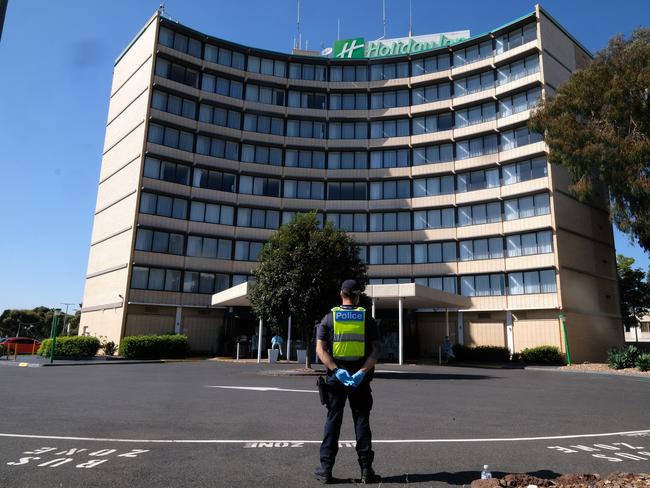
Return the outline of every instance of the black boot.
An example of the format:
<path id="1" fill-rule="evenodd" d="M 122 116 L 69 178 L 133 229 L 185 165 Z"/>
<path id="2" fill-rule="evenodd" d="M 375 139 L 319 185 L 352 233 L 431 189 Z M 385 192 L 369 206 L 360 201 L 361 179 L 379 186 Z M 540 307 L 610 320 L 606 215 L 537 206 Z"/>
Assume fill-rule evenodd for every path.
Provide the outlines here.
<path id="1" fill-rule="evenodd" d="M 314 472 L 315 477 L 324 484 L 330 484 L 332 481 L 332 474 L 331 470 L 326 469 L 322 467 L 318 467 Z"/>
<path id="2" fill-rule="evenodd" d="M 366 484 L 377 483 L 381 481 L 381 477 L 375 473 L 372 467 L 362 468 L 361 475 L 361 483 Z"/>

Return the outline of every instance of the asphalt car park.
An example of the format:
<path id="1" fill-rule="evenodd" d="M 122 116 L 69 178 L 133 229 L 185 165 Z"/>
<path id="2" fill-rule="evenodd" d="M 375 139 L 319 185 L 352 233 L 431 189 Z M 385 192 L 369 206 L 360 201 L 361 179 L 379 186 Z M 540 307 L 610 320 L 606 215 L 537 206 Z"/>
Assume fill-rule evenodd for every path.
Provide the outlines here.
<path id="1" fill-rule="evenodd" d="M 143 486 L 317 486 L 311 471 L 316 467 L 325 411 L 319 402 L 314 376 L 287 375 L 297 365 L 261 365 L 201 361 L 160 364 L 133 364 L 47 368 L 1 368 L 3 397 L 0 421 L 0 472 L 5 486 L 21 487 L 46 486 Z M 376 454 L 375 469 L 383 478 L 383 484 L 426 486 L 464 485 L 477 478 L 484 463 L 489 465 L 494 475 L 525 471 L 546 478 L 573 471 L 606 474 L 615 471 L 644 472 L 650 471 L 650 423 L 647 413 L 650 385 L 649 379 L 541 371 L 427 366 L 399 366 L 379 365 L 373 384 L 374 405 L 371 421 Z M 359 477 L 350 412 L 345 416 L 334 476 L 341 485 L 354 485 Z"/>

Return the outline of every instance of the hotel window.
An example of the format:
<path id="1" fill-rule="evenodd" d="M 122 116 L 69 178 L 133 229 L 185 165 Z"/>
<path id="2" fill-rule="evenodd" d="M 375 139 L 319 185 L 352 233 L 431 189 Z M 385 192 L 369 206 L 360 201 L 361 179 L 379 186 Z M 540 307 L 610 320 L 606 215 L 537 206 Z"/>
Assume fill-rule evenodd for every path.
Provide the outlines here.
<path id="1" fill-rule="evenodd" d="M 278 147 L 257 146 L 248 144 L 243 144 L 242 146 L 241 161 L 249 163 L 265 164 L 277 166 L 282 166 L 282 149 Z"/>
<path id="2" fill-rule="evenodd" d="M 289 63 L 289 79 L 297 79 L 321 81 L 327 81 L 326 70 L 326 66 L 324 65 L 303 64 L 297 63 Z"/>
<path id="3" fill-rule="evenodd" d="M 179 219 L 187 219 L 187 201 L 183 199 L 143 192 L 141 196 L 140 207 L 140 212 L 142 213 L 174 218 Z"/>
<path id="4" fill-rule="evenodd" d="M 159 43 L 163 45 L 195 57 L 201 58 L 201 42 L 197 40 L 164 27 L 160 27 L 159 36 Z"/>
<path id="5" fill-rule="evenodd" d="M 444 208 L 442 209 L 435 209 L 419 211 L 413 211 L 414 221 L 414 230 L 419 230 L 439 228 L 450 228 L 455 227 L 456 220 L 455 215 L 455 208 Z"/>
<path id="6" fill-rule="evenodd" d="M 506 236 L 507 257 L 516 257 L 524 255 L 530 255 L 548 253 L 553 252 L 552 239 L 552 231 L 541 231 L 524 234 L 519 234 Z"/>
<path id="7" fill-rule="evenodd" d="M 345 82 L 368 81 L 368 68 L 366 65 L 348 66 L 342 66 L 330 66 L 330 81 L 335 82 Z"/>
<path id="8" fill-rule="evenodd" d="M 164 127 L 156 124 L 150 124 L 148 132 L 148 142 L 159 144 L 176 149 L 191 152 L 193 151 L 193 141 L 194 137 L 192 133 L 168 127 Z"/>
<path id="9" fill-rule="evenodd" d="M 183 292 L 188 293 L 192 293 L 213 294 L 229 288 L 229 275 L 189 271 L 184 271 Z"/>
<path id="10" fill-rule="evenodd" d="M 455 127 L 459 128 L 477 124 L 494 120 L 496 119 L 496 103 L 492 101 L 483 104 L 456 110 Z"/>
<path id="11" fill-rule="evenodd" d="M 383 109 L 409 106 L 409 90 L 399 90 L 397 91 L 375 92 L 371 93 L 371 109 Z"/>
<path id="12" fill-rule="evenodd" d="M 411 198 L 411 189 L 410 180 L 391 180 L 387 181 L 370 182 L 370 199 L 372 200 L 406 198 Z"/>
<path id="13" fill-rule="evenodd" d="M 399 119 L 395 120 L 376 121 L 371 122 L 371 138 L 405 137 L 410 135 L 409 119 Z"/>
<path id="14" fill-rule="evenodd" d="M 239 99 L 243 99 L 243 84 L 242 82 L 223 77 L 207 74 L 203 74 L 201 86 L 201 90 L 213 93 L 216 93 L 223 96 Z"/>
<path id="15" fill-rule="evenodd" d="M 456 159 L 459 160 L 496 153 L 498 150 L 498 138 L 496 134 L 491 134 L 489 135 L 456 142 Z"/>
<path id="16" fill-rule="evenodd" d="M 177 183 L 185 185 L 189 185 L 190 168 L 187 166 L 170 162 L 147 156 L 145 159 L 144 176 L 149 178 Z"/>
<path id="17" fill-rule="evenodd" d="M 413 119 L 413 128 L 412 135 L 418 135 L 440 131 L 450 130 L 453 126 L 453 118 L 451 113 L 444 113 L 446 114 L 432 115 L 424 117 L 418 117 Z"/>
<path id="18" fill-rule="evenodd" d="M 329 139 L 367 139 L 368 135 L 368 124 L 365 122 L 329 122 Z"/>
<path id="19" fill-rule="evenodd" d="M 451 96 L 451 84 L 449 82 L 426 86 L 421 86 L 413 89 L 412 93 L 413 95 L 413 105 L 416 105 L 434 102 L 436 101 L 449 99 Z"/>
<path id="20" fill-rule="evenodd" d="M 156 231 L 148 229 L 138 228 L 136 237 L 135 250 L 165 253 L 177 255 L 183 255 L 184 241 L 184 236 L 180 234 Z"/>
<path id="21" fill-rule="evenodd" d="M 411 264 L 411 244 L 400 244 L 398 245 L 369 246 L 369 264 L 373 265 L 378 264 L 378 265 L 399 264 Z"/>
<path id="22" fill-rule="evenodd" d="M 132 272 L 131 288 L 136 289 L 144 289 L 160 291 L 169 291 L 176 292 L 180 290 L 181 272 L 177 270 L 153 268 L 138 266 L 134 266 Z"/>
<path id="23" fill-rule="evenodd" d="M 455 276 L 444 276 L 439 277 L 415 277 L 415 283 L 420 285 L 429 287 L 430 288 L 455 294 L 457 293 L 457 280 Z"/>
<path id="24" fill-rule="evenodd" d="M 479 92 L 494 87 L 495 83 L 494 74 L 494 70 L 489 70 L 476 75 L 458 79 L 454 81 L 454 96 L 458 97 Z"/>
<path id="25" fill-rule="evenodd" d="M 288 106 L 292 107 L 314 109 L 318 109 L 323 110 L 327 108 L 327 96 L 325 93 L 309 92 L 305 92 L 290 90 L 288 93 Z"/>
<path id="26" fill-rule="evenodd" d="M 315 151 L 291 149 L 287 149 L 285 152 L 285 166 L 290 167 L 310 168 L 319 169 L 325 169 L 325 152 L 321 151 Z"/>
<path id="27" fill-rule="evenodd" d="M 285 105 L 285 91 L 281 89 L 272 88 L 248 83 L 246 86 L 245 97 L 247 101 L 283 106 Z"/>
<path id="28" fill-rule="evenodd" d="M 306 138 L 325 139 L 325 131 L 326 123 L 317 121 L 288 119 L 287 123 L 286 135 L 289 137 L 297 137 Z"/>
<path id="29" fill-rule="evenodd" d="M 234 221 L 234 208 L 230 206 L 214 204 L 196 201 L 192 201 L 190 209 L 190 220 L 194 221 L 225 225 L 233 225 Z"/>
<path id="30" fill-rule="evenodd" d="M 458 225 L 461 226 L 476 225 L 499 222 L 501 221 L 501 206 L 500 202 L 492 202 L 485 204 L 480 204 L 469 206 L 458 207 Z"/>
<path id="31" fill-rule="evenodd" d="M 239 180 L 239 193 L 244 194 L 249 194 L 263 196 L 280 197 L 280 179 L 276 179 L 263 177 L 256 177 L 245 175 L 240 175 Z"/>
<path id="32" fill-rule="evenodd" d="M 248 241 L 241 241 L 237 240 L 235 244 L 235 255 L 234 259 L 241 261 L 257 261 L 260 253 L 262 250 L 264 243 L 260 242 Z"/>
<path id="33" fill-rule="evenodd" d="M 411 216 L 410 212 L 386 212 L 382 213 L 370 213 L 370 232 L 411 231 Z"/>
<path id="34" fill-rule="evenodd" d="M 184 117 L 192 119 L 196 119 L 196 102 L 163 92 L 159 90 L 154 90 L 152 97 L 152 108 Z"/>
<path id="35" fill-rule="evenodd" d="M 496 54 L 499 54 L 532 41 L 536 39 L 537 23 L 530 23 L 521 28 L 512 31 L 505 34 L 501 35 L 496 38 Z"/>
<path id="36" fill-rule="evenodd" d="M 503 247 L 503 239 L 499 237 L 490 238 L 460 241 L 459 245 L 460 251 L 460 260 L 465 261 L 480 260 L 502 258 L 504 254 Z"/>
<path id="37" fill-rule="evenodd" d="M 537 87 L 527 91 L 521 92 L 511 96 L 498 100 L 499 108 L 499 117 L 505 117 L 528 110 L 532 109 L 538 105 L 541 94 L 541 88 Z"/>
<path id="38" fill-rule="evenodd" d="M 372 151 L 370 154 L 370 167 L 374 169 L 379 168 L 408 167 L 410 166 L 410 151 L 407 149 L 400 149 L 402 150 L 378 151 Z"/>
<path id="39" fill-rule="evenodd" d="M 498 296 L 505 295 L 505 278 L 503 274 L 485 274 L 487 275 L 463 276 L 460 277 L 461 295 L 473 297 L 476 296 Z"/>
<path id="40" fill-rule="evenodd" d="M 450 55 L 446 53 L 439 55 L 416 59 L 411 62 L 412 70 L 413 71 L 412 76 L 417 76 L 425 74 L 433 73 L 444 70 L 448 70 L 450 67 Z"/>
<path id="41" fill-rule="evenodd" d="M 348 232 L 367 232 L 367 217 L 365 213 L 328 213 L 325 219 L 333 224 L 334 228 Z"/>
<path id="42" fill-rule="evenodd" d="M 192 186 L 200 188 L 206 188 L 214 190 L 229 192 L 236 192 L 236 176 L 233 174 L 201 168 L 194 168 Z"/>
<path id="43" fill-rule="evenodd" d="M 518 198 L 519 199 L 504 200 L 504 212 L 505 220 L 511 220 L 549 214 L 550 212 L 550 202 L 548 193 L 537 194 L 537 195 Z"/>
<path id="44" fill-rule="evenodd" d="M 449 162 L 453 161 L 453 143 L 438 145 L 417 147 L 413 149 L 413 165 L 415 166 L 434 163 Z"/>
<path id="45" fill-rule="evenodd" d="M 201 104 L 199 111 L 199 121 L 202 122 L 239 130 L 241 129 L 241 112 L 230 110 L 224 108 L 216 107 L 206 104 Z"/>
<path id="46" fill-rule="evenodd" d="M 496 84 L 501 85 L 530 75 L 539 72 L 539 57 L 536 53 L 525 58 L 516 61 L 507 65 L 501 66 L 497 68 L 497 79 Z"/>
<path id="47" fill-rule="evenodd" d="M 226 66 L 229 66 L 238 69 L 243 70 L 245 66 L 245 56 L 243 53 L 220 47 L 209 44 L 205 44 L 204 60 Z"/>
<path id="48" fill-rule="evenodd" d="M 221 239 L 191 235 L 188 236 L 187 251 L 187 256 L 191 257 L 195 257 L 219 259 L 231 259 L 232 249 L 232 241 L 227 239 Z"/>
<path id="49" fill-rule="evenodd" d="M 327 182 L 327 200 L 367 200 L 367 184 L 364 182 Z"/>
<path id="50" fill-rule="evenodd" d="M 284 198 L 310 199 L 323 200 L 324 198 L 324 182 L 314 181 L 306 181 L 290 180 L 284 180 L 283 189 L 283 194 Z"/>
<path id="51" fill-rule="evenodd" d="M 508 273 L 509 293 L 511 295 L 531 294 L 544 293 L 553 293 L 557 291 L 556 284 L 556 277 L 555 270 L 548 270 Z"/>
<path id="52" fill-rule="evenodd" d="M 253 72 L 271 76 L 282 77 L 286 77 L 286 65 L 284 61 L 261 58 L 254 56 L 248 56 L 248 65 L 247 69 L 249 72 Z"/>
<path id="53" fill-rule="evenodd" d="M 228 159 L 237 161 L 239 158 L 238 154 L 239 152 L 239 147 L 237 143 L 220 139 L 199 135 L 197 138 L 196 153 L 199 154 Z"/>
<path id="54" fill-rule="evenodd" d="M 328 169 L 366 169 L 368 165 L 367 161 L 368 153 L 364 151 L 349 152 L 341 152 L 336 151 L 328 153 Z"/>
<path id="55" fill-rule="evenodd" d="M 256 209 L 240 207 L 237 212 L 237 226 L 258 228 L 275 229 L 279 228 L 279 211 L 273 210 Z"/>
<path id="56" fill-rule="evenodd" d="M 418 178 L 413 180 L 413 197 L 420 197 L 441 195 L 454 193 L 454 175 L 448 175 L 440 177 Z"/>
<path id="57" fill-rule="evenodd" d="M 172 63 L 162 58 L 157 58 L 156 65 L 155 74 L 162 77 L 196 88 L 198 87 L 198 71 L 196 70 L 190 69 L 178 64 Z"/>
<path id="58" fill-rule="evenodd" d="M 544 177 L 547 177 L 547 161 L 541 158 L 531 160 L 523 161 L 515 164 L 505 165 L 502 167 L 503 175 L 503 185 L 507 185 Z"/>
<path id="59" fill-rule="evenodd" d="M 498 187 L 500 186 L 499 171 L 498 167 L 493 169 L 476 171 L 458 174 L 457 177 L 457 192 L 461 193 L 465 192 Z"/>
<path id="60" fill-rule="evenodd" d="M 457 261 L 456 242 L 435 242 L 431 243 L 414 244 L 414 264 L 429 263 L 453 262 Z"/>
<path id="61" fill-rule="evenodd" d="M 243 131 L 255 132 L 276 135 L 280 136 L 284 135 L 284 119 L 282 118 L 248 113 L 244 115 Z"/>
<path id="62" fill-rule="evenodd" d="M 368 109 L 368 97 L 366 93 L 332 93 L 329 97 L 329 110 L 364 110 Z"/>
<path id="63" fill-rule="evenodd" d="M 477 44 L 473 45 L 466 48 L 453 51 L 453 66 L 462 66 L 492 56 L 493 51 L 492 44 L 492 40 L 488 40 Z"/>
<path id="64" fill-rule="evenodd" d="M 379 80 L 385 80 L 409 77 L 409 66 L 408 62 L 402 62 L 398 63 L 374 64 L 370 65 L 370 78 L 372 81 Z"/>

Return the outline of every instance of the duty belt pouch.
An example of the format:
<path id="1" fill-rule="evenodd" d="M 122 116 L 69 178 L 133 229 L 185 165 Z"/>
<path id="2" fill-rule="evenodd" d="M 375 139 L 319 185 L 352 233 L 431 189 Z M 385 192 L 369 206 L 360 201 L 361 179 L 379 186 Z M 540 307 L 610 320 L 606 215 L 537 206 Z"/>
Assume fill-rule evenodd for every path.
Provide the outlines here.
<path id="1" fill-rule="evenodd" d="M 317 385 L 321 404 L 327 406 L 329 409 L 329 401 L 328 386 L 324 377 L 320 375 L 317 380 Z"/>

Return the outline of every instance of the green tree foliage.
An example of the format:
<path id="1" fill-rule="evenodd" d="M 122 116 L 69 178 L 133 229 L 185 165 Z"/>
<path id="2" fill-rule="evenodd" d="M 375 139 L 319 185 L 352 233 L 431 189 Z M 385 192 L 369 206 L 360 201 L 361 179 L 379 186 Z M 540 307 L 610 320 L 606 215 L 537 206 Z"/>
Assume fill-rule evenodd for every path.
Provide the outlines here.
<path id="1" fill-rule="evenodd" d="M 52 309 L 40 306 L 31 310 L 11 309 L 5 310 L 0 316 L 0 336 L 14 336 L 18 333 L 23 337 L 39 338 L 49 337 L 53 315 Z"/>
<path id="2" fill-rule="evenodd" d="M 297 214 L 291 223 L 282 226 L 263 247 L 258 264 L 254 271 L 255 282 L 249 296 L 256 315 L 264 320 L 275 334 L 284 331 L 289 313 L 293 318 L 293 324 L 302 334 L 303 338 L 308 339 L 316 321 L 320 320 L 332 307 L 339 303 L 340 284 L 346 279 L 353 278 L 364 284 L 366 280 L 366 265 L 358 256 L 358 247 L 352 238 L 343 232 L 335 230 L 329 222 L 320 230 L 315 213 Z"/>
<path id="3" fill-rule="evenodd" d="M 604 183 L 609 189 L 611 213 L 617 227 L 639 241 L 643 249 L 650 250 L 650 29 L 638 28 L 628 40 L 622 36 L 614 37 L 586 68 L 575 72 L 567 82 L 560 86 L 555 96 L 545 101 L 531 118 L 531 129 L 544 134 L 550 149 L 549 158 L 551 162 L 565 166 L 573 178 L 572 190 L 584 201 L 593 198 Z"/>
<path id="4" fill-rule="evenodd" d="M 627 328 L 637 326 L 639 318 L 647 314 L 650 309 L 650 284 L 647 275 L 641 269 L 633 267 L 635 259 L 618 254 L 617 257 L 617 270 L 620 290 L 621 312 L 623 323 Z"/>

